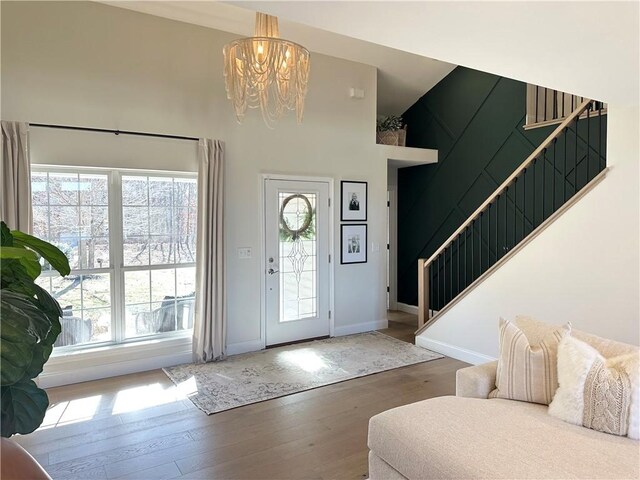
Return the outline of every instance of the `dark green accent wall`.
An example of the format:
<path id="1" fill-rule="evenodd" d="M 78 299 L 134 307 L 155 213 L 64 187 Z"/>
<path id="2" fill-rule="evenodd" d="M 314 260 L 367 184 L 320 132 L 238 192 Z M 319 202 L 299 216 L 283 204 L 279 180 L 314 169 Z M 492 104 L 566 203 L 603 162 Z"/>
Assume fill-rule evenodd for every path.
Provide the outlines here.
<path id="1" fill-rule="evenodd" d="M 404 113 L 403 117 L 408 126 L 407 146 L 438 149 L 439 159 L 437 164 L 400 169 L 398 177 L 398 302 L 417 305 L 417 260 L 431 255 L 447 238 L 530 154 L 549 134 L 556 126 L 525 131 L 522 127 L 525 121 L 526 84 L 505 78 L 462 67 L 457 67 Z M 569 164 L 564 172 L 564 152 L 559 152 L 554 167 L 549 159 L 545 164 L 549 172 L 554 172 L 559 180 L 555 191 L 562 192 L 563 188 L 574 191 L 574 175 L 579 190 L 598 170 L 597 165 L 604 161 L 594 151 L 599 131 L 592 119 L 588 134 L 585 119 L 578 122 L 577 149 L 573 141 L 569 141 L 567 156 Z M 536 201 L 540 205 L 542 197 L 542 182 L 528 179 L 529 189 L 527 196 L 533 198 L 534 191 L 539 192 Z M 524 222 L 539 223 L 539 219 L 532 218 L 531 208 L 516 209 Z M 587 157 L 586 136 L 590 134 L 591 157 Z M 571 128 L 568 139 L 575 138 L 575 131 Z M 587 158 L 593 172 L 587 175 Z M 602 137 L 602 152 L 607 150 Z"/>

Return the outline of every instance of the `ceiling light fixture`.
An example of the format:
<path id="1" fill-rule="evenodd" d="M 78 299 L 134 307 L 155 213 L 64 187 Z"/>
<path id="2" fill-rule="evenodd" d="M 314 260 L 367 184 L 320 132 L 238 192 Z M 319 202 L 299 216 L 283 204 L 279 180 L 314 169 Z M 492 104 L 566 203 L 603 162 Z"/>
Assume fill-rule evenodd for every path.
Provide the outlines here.
<path id="1" fill-rule="evenodd" d="M 265 122 L 270 128 L 281 117 L 285 110 L 295 110 L 298 123 L 302 121 L 310 64 L 310 55 L 308 50 L 299 44 L 279 38 L 278 18 L 257 11 L 254 36 L 233 41 L 223 47 L 224 72 L 227 95 L 232 102 L 239 122 L 243 119 L 247 108 L 260 108 Z"/>

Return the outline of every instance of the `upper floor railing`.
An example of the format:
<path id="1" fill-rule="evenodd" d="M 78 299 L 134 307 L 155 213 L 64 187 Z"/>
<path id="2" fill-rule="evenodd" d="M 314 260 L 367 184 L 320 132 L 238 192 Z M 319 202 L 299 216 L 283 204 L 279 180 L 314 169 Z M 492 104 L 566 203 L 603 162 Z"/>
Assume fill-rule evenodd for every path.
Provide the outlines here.
<path id="1" fill-rule="evenodd" d="M 530 84 L 527 85 L 526 108 L 526 118 L 524 128 L 528 129 L 547 126 L 560 123 L 569 115 L 574 112 L 576 108 L 585 101 L 584 97 L 579 96 L 548 88 Z M 601 102 L 593 101 L 592 109 L 587 110 L 592 114 L 602 114 L 606 113 L 606 105 Z M 587 109 L 580 115 L 581 119 L 585 117 Z"/>

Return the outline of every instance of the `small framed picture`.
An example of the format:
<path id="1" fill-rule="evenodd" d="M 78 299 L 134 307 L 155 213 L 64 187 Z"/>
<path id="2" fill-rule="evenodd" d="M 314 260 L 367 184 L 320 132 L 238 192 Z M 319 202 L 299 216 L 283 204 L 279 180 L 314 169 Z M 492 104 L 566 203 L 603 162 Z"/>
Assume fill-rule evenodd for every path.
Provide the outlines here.
<path id="1" fill-rule="evenodd" d="M 367 182 L 353 181 L 341 181 L 341 221 L 367 221 Z"/>
<path id="2" fill-rule="evenodd" d="M 341 264 L 366 263 L 367 261 L 367 224 L 341 224 Z"/>

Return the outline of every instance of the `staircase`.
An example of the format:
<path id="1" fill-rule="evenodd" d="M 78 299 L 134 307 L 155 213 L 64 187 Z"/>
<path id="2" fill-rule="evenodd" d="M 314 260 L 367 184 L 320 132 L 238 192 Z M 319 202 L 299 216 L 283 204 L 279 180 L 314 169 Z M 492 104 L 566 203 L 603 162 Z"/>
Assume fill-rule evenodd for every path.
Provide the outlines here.
<path id="1" fill-rule="evenodd" d="M 542 231 L 567 209 L 604 178 L 607 172 L 606 161 L 606 121 L 602 118 L 606 111 L 602 103 L 587 99 L 583 99 L 567 117 L 559 119 L 559 125 L 531 154 L 448 238 L 428 259 L 418 259 L 418 288 L 419 306 L 417 335 L 425 330 L 484 279 Z"/>

